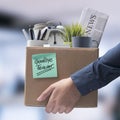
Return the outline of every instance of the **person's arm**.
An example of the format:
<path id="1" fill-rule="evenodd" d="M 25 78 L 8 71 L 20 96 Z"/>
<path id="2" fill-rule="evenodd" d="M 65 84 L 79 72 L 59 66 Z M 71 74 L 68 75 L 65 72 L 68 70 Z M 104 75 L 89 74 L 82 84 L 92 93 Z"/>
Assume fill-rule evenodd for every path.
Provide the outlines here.
<path id="1" fill-rule="evenodd" d="M 110 50 L 102 57 L 98 59 L 92 63 L 83 68 L 77 72 L 71 75 L 71 77 L 64 79 L 61 80 L 51 85 L 39 96 L 37 100 L 39 101 L 43 101 L 49 98 L 49 100 L 46 107 L 46 111 L 48 112 L 57 113 L 57 112 L 61 113 L 66 112 L 64 113 L 69 113 L 74 107 L 80 98 L 81 94 L 84 95 L 85 95 L 91 92 L 92 91 L 104 86 L 111 81 L 116 78 L 120 75 L 120 44 L 117 45 L 117 46 Z"/>
<path id="2" fill-rule="evenodd" d="M 119 44 L 113 48 L 106 53 L 105 55 L 100 58 L 99 58 L 95 61 L 82 69 L 71 75 L 71 77 L 74 83 L 79 91 L 82 95 L 85 95 L 89 93 L 94 90 L 98 90 L 97 89 L 102 87 L 104 86 L 119 76 L 120 76 L 120 44 Z"/>

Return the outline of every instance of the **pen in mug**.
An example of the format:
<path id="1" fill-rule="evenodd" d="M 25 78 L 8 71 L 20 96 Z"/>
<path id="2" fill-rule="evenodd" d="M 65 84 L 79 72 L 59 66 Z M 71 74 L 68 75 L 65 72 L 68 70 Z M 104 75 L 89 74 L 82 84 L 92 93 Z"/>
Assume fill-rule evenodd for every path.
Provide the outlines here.
<path id="1" fill-rule="evenodd" d="M 25 29 L 22 29 L 22 31 L 24 35 L 26 40 L 29 40 L 30 39 L 28 34 Z"/>
<path id="2" fill-rule="evenodd" d="M 34 40 L 34 32 L 32 28 L 29 28 L 29 33 L 31 40 Z"/>
<path id="3" fill-rule="evenodd" d="M 37 40 L 39 40 L 41 35 L 41 30 L 39 30 L 37 36 Z"/>
<path id="4" fill-rule="evenodd" d="M 45 37 L 47 32 L 47 28 L 46 28 L 43 33 L 41 39 L 42 41 Z"/>

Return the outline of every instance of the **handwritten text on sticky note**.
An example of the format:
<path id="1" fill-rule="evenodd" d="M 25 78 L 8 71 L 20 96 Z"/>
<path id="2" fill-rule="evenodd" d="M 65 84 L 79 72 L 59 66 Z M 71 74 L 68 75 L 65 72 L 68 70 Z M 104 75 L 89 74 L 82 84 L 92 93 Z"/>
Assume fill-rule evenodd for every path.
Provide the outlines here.
<path id="1" fill-rule="evenodd" d="M 45 53 L 41 54 L 36 54 L 32 55 L 32 66 L 33 78 L 44 78 L 57 77 L 57 70 L 56 57 L 56 53 Z"/>

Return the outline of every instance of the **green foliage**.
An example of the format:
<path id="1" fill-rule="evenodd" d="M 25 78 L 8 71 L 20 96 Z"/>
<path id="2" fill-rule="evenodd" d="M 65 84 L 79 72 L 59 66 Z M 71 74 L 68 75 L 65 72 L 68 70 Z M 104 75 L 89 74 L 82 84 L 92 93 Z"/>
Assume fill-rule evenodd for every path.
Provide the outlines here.
<path id="1" fill-rule="evenodd" d="M 72 40 L 71 41 L 72 37 L 77 36 L 83 36 L 85 32 L 85 31 L 82 26 L 78 23 L 70 25 L 63 27 L 65 28 L 64 31 L 65 29 L 64 37 L 64 41 L 67 42 L 71 42 Z"/>

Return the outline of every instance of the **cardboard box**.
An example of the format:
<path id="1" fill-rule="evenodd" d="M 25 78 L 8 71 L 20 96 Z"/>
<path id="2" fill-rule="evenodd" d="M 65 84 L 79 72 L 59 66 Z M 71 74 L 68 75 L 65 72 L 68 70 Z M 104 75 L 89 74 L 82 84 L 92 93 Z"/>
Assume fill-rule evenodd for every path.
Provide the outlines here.
<path id="1" fill-rule="evenodd" d="M 60 80 L 68 77 L 73 73 L 87 65 L 96 59 L 97 59 L 98 55 L 98 49 L 96 48 L 54 48 L 48 47 L 50 48 L 38 47 L 27 47 L 26 50 L 26 71 L 25 90 L 25 105 L 30 106 L 46 106 L 47 100 L 45 102 L 41 102 L 41 103 L 36 101 L 37 97 L 51 84 Z M 81 97 L 80 101 L 79 102 L 76 106 L 77 107 L 96 107 L 97 105 L 97 91 L 93 91 L 95 92 L 92 92 L 86 96 Z"/>

